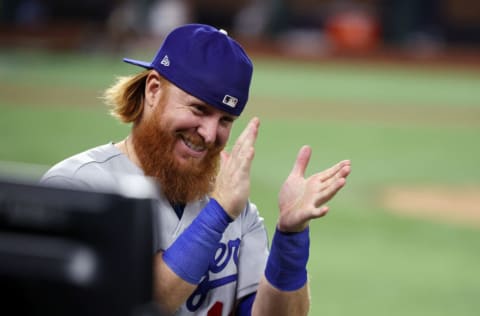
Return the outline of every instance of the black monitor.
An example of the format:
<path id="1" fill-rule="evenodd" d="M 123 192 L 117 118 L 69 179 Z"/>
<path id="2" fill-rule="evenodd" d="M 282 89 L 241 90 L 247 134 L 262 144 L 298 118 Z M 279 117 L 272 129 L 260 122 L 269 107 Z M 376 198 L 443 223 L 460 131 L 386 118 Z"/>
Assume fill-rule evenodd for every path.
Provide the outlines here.
<path id="1" fill-rule="evenodd" d="M 152 204 L 150 199 L 127 197 L 118 194 L 94 192 L 44 186 L 39 184 L 0 179 L 0 298 L 2 314 L 19 315 L 74 315 L 91 316 L 100 315 L 131 316 L 156 314 L 152 298 L 152 265 L 153 261 L 152 230 Z"/>

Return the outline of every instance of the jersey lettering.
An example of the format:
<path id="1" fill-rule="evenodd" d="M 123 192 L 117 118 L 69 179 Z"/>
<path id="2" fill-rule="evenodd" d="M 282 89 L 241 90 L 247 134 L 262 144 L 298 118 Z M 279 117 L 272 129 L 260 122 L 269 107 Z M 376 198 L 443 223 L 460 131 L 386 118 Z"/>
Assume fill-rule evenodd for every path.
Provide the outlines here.
<path id="1" fill-rule="evenodd" d="M 236 282 L 238 278 L 238 273 L 233 274 L 221 277 L 214 280 L 210 280 L 210 272 L 216 274 L 221 273 L 227 266 L 229 262 L 233 261 L 238 271 L 238 256 L 240 244 L 240 240 L 238 237 L 237 239 L 228 241 L 227 244 L 220 242 L 217 249 L 216 253 L 210 262 L 208 271 L 196 289 L 188 299 L 186 303 L 187 310 L 194 312 L 203 304 L 210 290 L 227 284 L 232 282 Z"/>
<path id="2" fill-rule="evenodd" d="M 207 316 L 221 316 L 223 308 L 223 303 L 217 301 L 209 310 Z"/>

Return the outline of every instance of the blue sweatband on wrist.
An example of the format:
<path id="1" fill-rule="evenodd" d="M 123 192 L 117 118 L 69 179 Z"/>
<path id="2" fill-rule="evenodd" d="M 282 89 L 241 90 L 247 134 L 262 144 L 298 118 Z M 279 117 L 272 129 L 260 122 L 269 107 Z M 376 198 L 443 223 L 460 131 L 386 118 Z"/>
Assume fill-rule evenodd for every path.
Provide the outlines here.
<path id="1" fill-rule="evenodd" d="M 217 201 L 211 198 L 209 202 L 189 226 L 163 254 L 163 260 L 176 274 L 184 280 L 192 284 L 199 284 L 201 279 L 207 271 L 209 264 L 217 249 L 223 234 L 229 224 L 232 220 Z"/>
<path id="2" fill-rule="evenodd" d="M 265 271 L 265 277 L 274 287 L 282 291 L 294 291 L 303 287 L 307 281 L 307 272 L 306 267 L 309 255 L 309 228 L 307 227 L 304 231 L 296 233 L 286 233 L 282 232 L 277 229 L 274 235 Z"/>
<path id="3" fill-rule="evenodd" d="M 242 316 L 251 316 L 253 304 L 255 300 L 256 296 L 256 292 L 255 292 L 251 294 L 250 294 L 245 297 L 242 298 L 237 306 L 236 310 L 235 315 Z"/>

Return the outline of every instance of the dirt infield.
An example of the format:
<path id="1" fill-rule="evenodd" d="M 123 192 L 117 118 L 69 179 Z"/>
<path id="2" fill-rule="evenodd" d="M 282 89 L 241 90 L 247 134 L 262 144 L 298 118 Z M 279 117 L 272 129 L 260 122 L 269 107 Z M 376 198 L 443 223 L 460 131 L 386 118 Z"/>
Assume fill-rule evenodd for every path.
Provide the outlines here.
<path id="1" fill-rule="evenodd" d="M 480 228 L 480 187 L 449 187 L 444 186 L 440 187 L 390 187 L 383 192 L 380 203 L 385 208 L 399 215 L 437 221 L 460 224 Z"/>
<path id="2" fill-rule="evenodd" d="M 480 126 L 480 109 L 472 107 L 466 108 L 436 108 L 433 111 L 432 107 L 417 107 L 410 105 L 409 107 L 395 106 L 383 106 L 382 104 L 338 103 L 301 101 L 301 111 L 296 107 L 291 107 L 292 101 L 288 100 L 276 100 L 253 96 L 250 102 L 254 105 L 246 108 L 246 113 L 252 115 L 256 115 L 260 117 L 269 117 L 295 119 L 313 119 L 370 122 L 389 124 L 417 124 L 435 126 Z"/>

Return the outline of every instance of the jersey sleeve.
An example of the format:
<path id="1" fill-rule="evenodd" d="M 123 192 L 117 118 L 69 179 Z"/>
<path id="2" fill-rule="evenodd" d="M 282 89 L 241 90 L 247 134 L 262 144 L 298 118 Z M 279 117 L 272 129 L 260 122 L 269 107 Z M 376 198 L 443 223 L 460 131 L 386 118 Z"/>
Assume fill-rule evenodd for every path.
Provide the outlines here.
<path id="1" fill-rule="evenodd" d="M 58 186 L 75 189 L 81 189 L 110 192 L 117 192 L 122 190 L 121 186 L 127 181 L 133 181 L 133 176 L 144 177 L 143 172 L 115 147 L 114 143 L 108 143 L 77 154 L 66 159 L 56 164 L 44 174 L 40 182 L 46 185 Z M 137 188 L 133 185 L 129 185 L 127 191 L 133 191 Z"/>
<path id="2" fill-rule="evenodd" d="M 72 189 L 91 189 L 90 185 L 87 183 L 78 179 L 70 178 L 65 176 L 57 175 L 55 176 L 51 176 L 42 178 L 40 181 L 41 184 L 45 185 L 65 188 Z"/>
<path id="3" fill-rule="evenodd" d="M 49 171 L 41 178 L 40 183 L 46 185 L 66 188 L 71 189 L 89 190 L 94 191 L 109 192 L 113 192 L 115 188 L 115 184 L 112 180 L 112 175 L 106 172 L 94 164 L 84 165 L 81 169 L 74 170 L 74 172 L 65 168 L 53 168 Z"/>
<path id="4" fill-rule="evenodd" d="M 268 256 L 268 239 L 263 219 L 259 214 L 257 207 L 253 203 L 249 203 L 245 211 L 242 215 L 244 217 L 242 223 L 242 240 L 240 246 L 239 257 L 237 299 L 241 298 L 256 291 L 260 280 L 263 276 L 267 258 Z"/>

